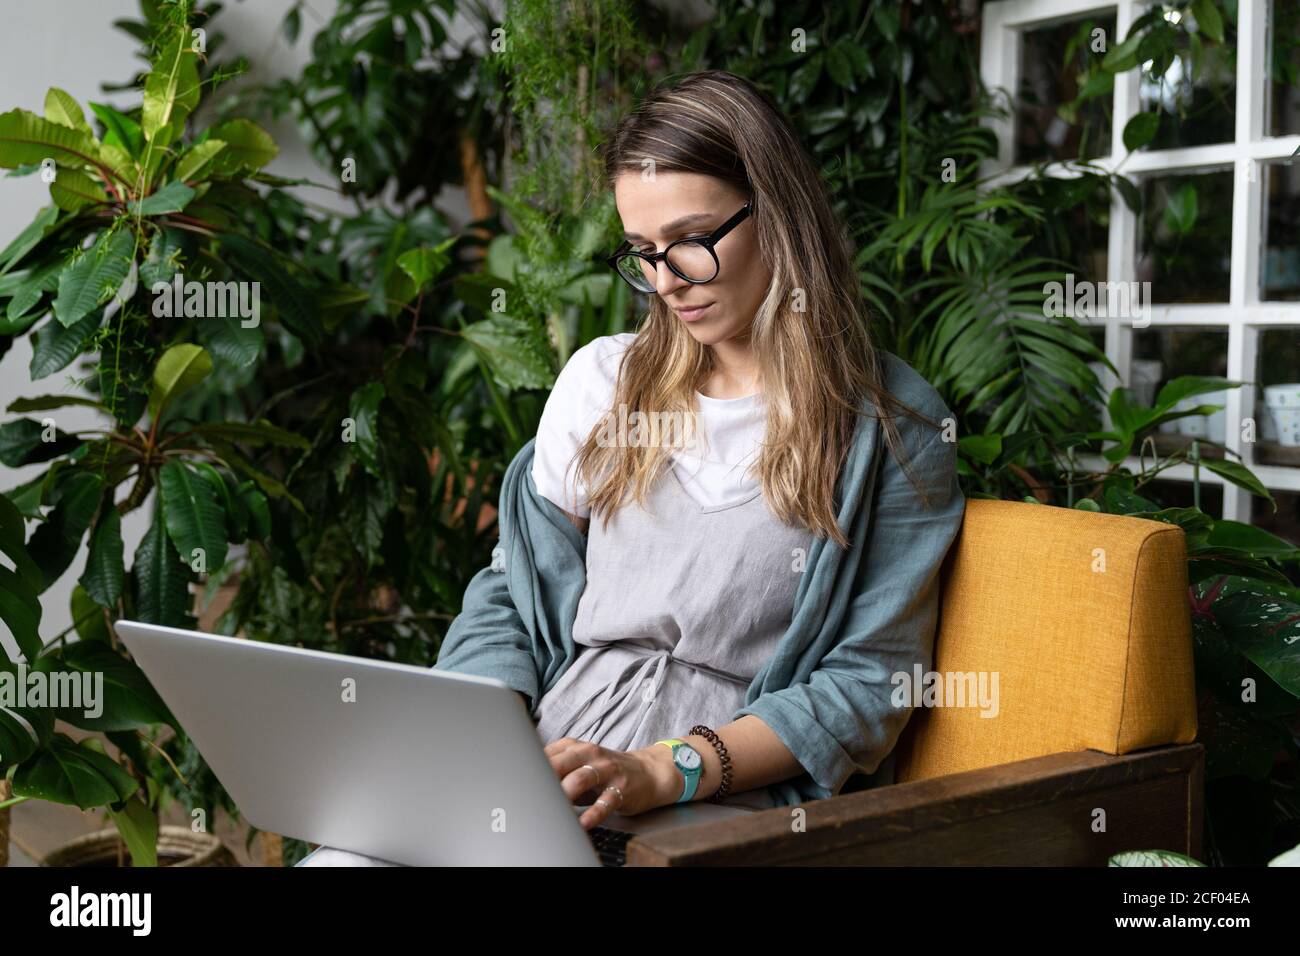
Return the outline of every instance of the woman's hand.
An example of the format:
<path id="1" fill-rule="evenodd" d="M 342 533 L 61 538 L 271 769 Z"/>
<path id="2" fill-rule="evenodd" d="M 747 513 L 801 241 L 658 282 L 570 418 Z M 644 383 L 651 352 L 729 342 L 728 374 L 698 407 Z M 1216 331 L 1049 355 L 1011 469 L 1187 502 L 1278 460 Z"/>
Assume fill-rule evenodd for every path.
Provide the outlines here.
<path id="1" fill-rule="evenodd" d="M 585 829 L 599 825 L 614 811 L 629 816 L 672 803 L 681 790 L 680 773 L 671 761 L 671 752 L 665 747 L 651 747 L 628 752 L 607 749 L 592 743 L 565 736 L 551 742 L 544 749 L 560 779 L 562 788 L 573 804 L 591 803 L 591 807 L 578 820 Z M 661 749 L 668 758 L 666 763 L 656 752 Z M 595 803 L 597 799 L 605 800 L 605 804 Z"/>

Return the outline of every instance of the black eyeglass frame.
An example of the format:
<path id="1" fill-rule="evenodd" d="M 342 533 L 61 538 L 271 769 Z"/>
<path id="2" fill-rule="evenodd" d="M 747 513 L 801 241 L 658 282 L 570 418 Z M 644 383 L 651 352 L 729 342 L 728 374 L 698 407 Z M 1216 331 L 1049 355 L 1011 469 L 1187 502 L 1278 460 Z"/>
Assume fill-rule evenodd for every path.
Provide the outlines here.
<path id="1" fill-rule="evenodd" d="M 650 263 L 657 273 L 658 263 L 662 260 L 675 275 L 692 284 L 704 284 L 715 280 L 720 271 L 720 262 L 714 247 L 720 241 L 753 212 L 755 201 L 751 199 L 736 213 L 709 235 L 702 237 L 685 237 L 670 243 L 662 252 L 651 254 L 643 253 L 630 248 L 631 242 L 625 239 L 616 252 L 606 258 L 606 262 L 636 291 L 644 293 L 654 293 L 654 287 L 647 290 L 639 287 L 618 267 L 618 259 L 628 256 L 635 256 Z M 712 257 L 715 265 L 714 273 L 707 279 L 693 279 L 679 272 L 667 258 L 674 246 L 688 242 L 704 246 Z"/>

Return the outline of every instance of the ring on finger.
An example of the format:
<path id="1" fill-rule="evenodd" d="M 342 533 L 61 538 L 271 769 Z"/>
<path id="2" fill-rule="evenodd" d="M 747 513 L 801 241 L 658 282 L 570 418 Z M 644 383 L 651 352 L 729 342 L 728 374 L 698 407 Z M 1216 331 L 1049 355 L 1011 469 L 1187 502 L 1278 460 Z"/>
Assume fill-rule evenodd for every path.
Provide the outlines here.
<path id="1" fill-rule="evenodd" d="M 624 798 L 621 789 L 612 785 L 605 788 L 606 791 L 613 790 L 619 795 L 619 807 L 623 806 Z"/>
<path id="2" fill-rule="evenodd" d="M 598 785 L 600 781 L 599 773 L 598 770 L 589 764 L 585 764 L 578 769 L 583 769 L 583 768 L 591 770 L 596 776 L 596 785 Z"/>

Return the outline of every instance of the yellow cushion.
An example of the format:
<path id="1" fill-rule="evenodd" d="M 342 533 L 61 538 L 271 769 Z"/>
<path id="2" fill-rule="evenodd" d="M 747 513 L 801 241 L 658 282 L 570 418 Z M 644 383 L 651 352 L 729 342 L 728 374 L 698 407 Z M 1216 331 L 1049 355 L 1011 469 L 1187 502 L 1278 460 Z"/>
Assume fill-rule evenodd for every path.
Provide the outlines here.
<path id="1" fill-rule="evenodd" d="M 1117 754 L 1163 744 L 1192 742 L 1197 730 L 1193 657 L 1187 589 L 1185 541 L 1182 529 L 1160 522 L 1019 502 L 969 500 L 961 531 L 945 566 L 933 670 L 942 675 L 984 673 L 986 692 L 996 687 L 997 715 L 984 717 L 970 694 L 966 706 L 916 706 L 897 746 L 896 781 L 917 780 L 1054 753 L 1090 749 Z"/>

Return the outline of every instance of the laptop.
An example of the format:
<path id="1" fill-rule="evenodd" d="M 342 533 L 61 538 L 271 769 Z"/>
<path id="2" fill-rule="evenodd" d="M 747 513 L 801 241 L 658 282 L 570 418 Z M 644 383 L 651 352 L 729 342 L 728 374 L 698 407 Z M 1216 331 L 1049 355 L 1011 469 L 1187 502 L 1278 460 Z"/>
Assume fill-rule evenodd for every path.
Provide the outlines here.
<path id="1" fill-rule="evenodd" d="M 586 831 L 577 820 L 587 806 L 573 805 L 563 791 L 525 704 L 515 691 L 496 679 L 124 620 L 114 628 L 247 820 L 259 829 L 396 864 L 442 866 L 620 866 L 626 861 L 626 842 L 639 833 L 690 825 L 754 811 L 700 801 L 660 808 L 630 817 L 612 812 L 601 826 Z"/>

